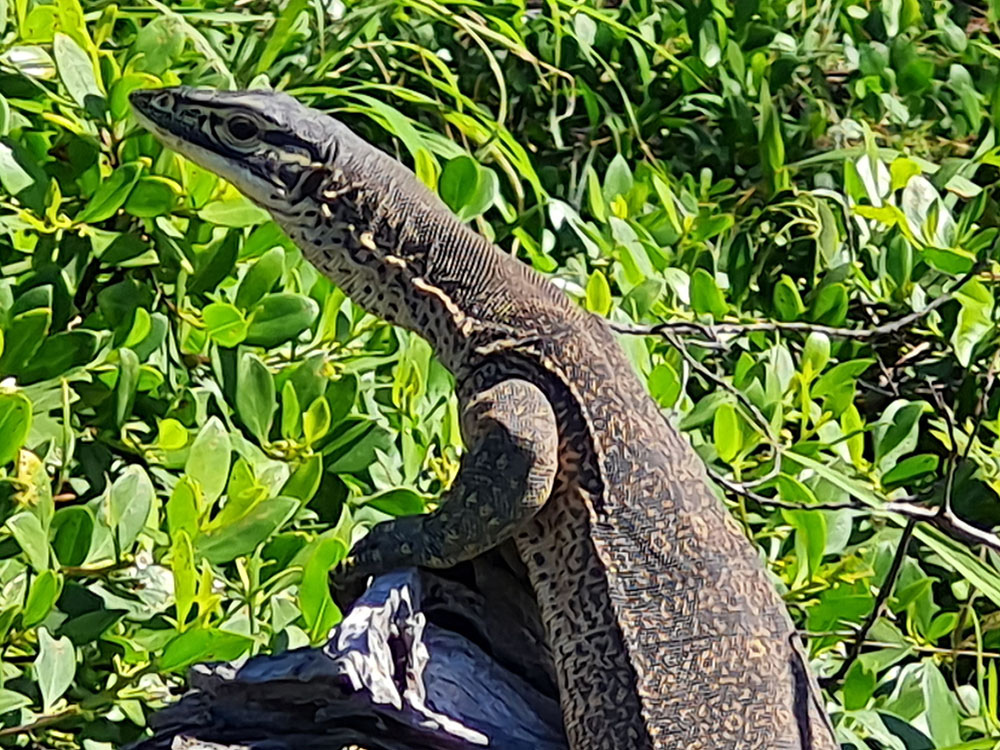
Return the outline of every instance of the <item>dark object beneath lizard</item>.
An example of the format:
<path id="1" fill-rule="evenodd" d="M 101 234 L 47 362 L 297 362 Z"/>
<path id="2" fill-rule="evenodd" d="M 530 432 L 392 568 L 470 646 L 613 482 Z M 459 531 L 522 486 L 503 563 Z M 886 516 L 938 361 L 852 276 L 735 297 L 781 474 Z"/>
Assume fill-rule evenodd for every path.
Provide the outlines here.
<path id="1" fill-rule="evenodd" d="M 191 692 L 153 717 L 154 737 L 135 746 L 133 750 L 237 750 L 290 750 L 360 748 L 367 750 L 469 750 L 491 747 L 507 750 L 566 750 L 558 701 L 532 606 L 523 607 L 513 576 L 506 579 L 498 556 L 475 561 L 468 570 L 487 586 L 507 586 L 499 611 L 492 591 L 488 610 L 479 587 L 411 568 L 378 577 L 347 613 L 322 649 L 298 649 L 279 655 L 254 658 L 239 667 L 231 664 L 201 665 L 191 671 Z"/>

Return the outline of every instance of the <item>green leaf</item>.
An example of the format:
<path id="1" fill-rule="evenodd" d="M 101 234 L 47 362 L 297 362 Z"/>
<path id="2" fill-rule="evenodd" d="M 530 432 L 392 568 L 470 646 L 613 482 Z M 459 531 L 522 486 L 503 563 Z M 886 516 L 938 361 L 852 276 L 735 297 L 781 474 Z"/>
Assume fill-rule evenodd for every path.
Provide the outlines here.
<path id="1" fill-rule="evenodd" d="M 785 160 L 785 151 L 781 125 L 780 114 L 773 105 L 767 78 L 761 81 L 759 102 L 760 116 L 758 123 L 758 135 L 761 161 L 765 175 L 770 179 L 771 193 L 776 193 L 788 187 L 790 180 L 787 172 L 784 168 Z"/>
<path id="2" fill-rule="evenodd" d="M 326 435 L 331 425 L 331 413 L 329 404 L 326 398 L 322 396 L 313 401 L 303 417 L 303 431 L 307 445 L 311 445 Z"/>
<path id="3" fill-rule="evenodd" d="M 820 332 L 812 332 L 807 336 L 803 353 L 803 370 L 810 377 L 820 374 L 829 361 L 831 349 L 829 337 Z"/>
<path id="4" fill-rule="evenodd" d="M 109 94 L 109 107 L 112 118 L 117 121 L 125 120 L 131 111 L 131 105 L 127 97 L 135 89 L 154 88 L 161 84 L 158 79 L 145 73 L 126 73 L 112 83 Z M 141 35 L 150 25 L 146 25 L 140 32 Z M 155 20 L 151 23 L 155 24 Z"/>
<path id="5" fill-rule="evenodd" d="M 167 672 L 181 671 L 195 663 L 202 662 L 228 661 L 233 660 L 250 650 L 253 645 L 253 640 L 246 636 L 213 628 L 189 630 L 177 636 L 167 644 L 157 662 L 157 669 Z"/>
<path id="6" fill-rule="evenodd" d="M 48 536 L 37 516 L 29 511 L 22 511 L 7 519 L 6 525 L 26 556 L 32 567 L 39 572 L 49 568 L 49 549 Z"/>
<path id="7" fill-rule="evenodd" d="M 34 184 L 34 179 L 18 162 L 11 148 L 5 144 L 0 143 L 0 183 L 10 195 L 16 195 Z"/>
<path id="8" fill-rule="evenodd" d="M 218 530 L 200 535 L 195 541 L 195 550 L 213 564 L 220 565 L 252 552 L 280 528 L 295 512 L 299 506 L 298 500 L 281 496 L 259 503 L 240 519 Z"/>
<path id="9" fill-rule="evenodd" d="M 133 188 L 138 181 L 141 173 L 141 166 L 137 163 L 131 162 L 122 165 L 115 170 L 108 179 L 102 181 L 85 207 L 75 219 L 77 223 L 87 223 L 91 224 L 101 222 L 109 218 L 123 206 Z"/>
<path id="10" fill-rule="evenodd" d="M 183 532 L 191 538 L 197 537 L 199 526 L 199 519 L 202 500 L 199 487 L 191 478 L 184 476 L 177 482 L 166 505 L 166 513 L 169 531 L 172 539 L 179 533 Z"/>
<path id="11" fill-rule="evenodd" d="M 197 482 L 207 502 L 212 503 L 220 497 L 226 485 L 229 473 L 231 458 L 231 445 L 229 435 L 221 421 L 216 417 L 212 417 L 199 432 L 192 444 L 185 468 L 186 474 Z"/>
<path id="12" fill-rule="evenodd" d="M 238 387 L 236 393 L 236 404 L 241 420 L 262 443 L 267 443 L 276 405 L 274 380 L 266 365 L 253 353 L 245 352 L 240 360 L 238 370 Z"/>
<path id="13" fill-rule="evenodd" d="M 116 530 L 120 550 L 128 550 L 145 525 L 153 505 L 154 491 L 152 484 L 144 469 L 140 466 L 134 464 L 127 467 L 114 482 L 109 493 L 107 503 L 107 518 L 109 526 Z"/>
<path id="14" fill-rule="evenodd" d="M 597 314 L 605 316 L 610 312 L 613 302 L 610 287 L 606 277 L 600 270 L 595 270 L 590 276 L 586 287 L 585 300 L 587 309 Z"/>
<path id="15" fill-rule="evenodd" d="M 137 388 L 139 376 L 139 362 L 135 352 L 127 348 L 118 349 L 119 355 L 119 374 L 115 390 L 116 394 L 116 407 L 115 414 L 117 426 L 121 427 L 131 415 Z"/>
<path id="16" fill-rule="evenodd" d="M 50 308 L 38 308 L 15 315 L 5 334 L 5 348 L 0 360 L 0 374 L 17 373 L 30 363 L 31 359 L 45 341 L 51 324 L 52 312 Z"/>
<path id="17" fill-rule="evenodd" d="M 35 675 L 42 697 L 43 711 L 48 713 L 73 682 L 76 668 L 76 655 L 71 641 L 66 637 L 54 639 L 45 627 L 38 629 L 38 655 L 34 661 Z"/>
<path id="18" fill-rule="evenodd" d="M 170 452 L 181 450 L 187 443 L 189 435 L 187 430 L 182 423 L 175 419 L 171 418 L 159 420 L 157 428 L 157 445 L 161 450 Z"/>
<path id="19" fill-rule="evenodd" d="M 716 411 L 713 420 L 713 438 L 715 446 L 720 458 L 730 464 L 737 456 L 742 448 L 743 440 L 739 417 L 734 406 L 729 403 L 722 403 Z"/>
<path id="20" fill-rule="evenodd" d="M 20 371 L 19 378 L 26 384 L 66 374 L 73 369 L 89 363 L 98 349 L 99 337 L 93 330 L 78 329 L 49 335 L 35 353 Z"/>
<path id="21" fill-rule="evenodd" d="M 810 630 L 823 631 L 840 627 L 846 623 L 859 623 L 870 612 L 873 596 L 868 585 L 863 581 L 851 584 L 839 583 L 822 592 L 819 603 L 809 608 L 807 615 L 807 625 Z"/>
<path id="22" fill-rule="evenodd" d="M 375 495 L 365 500 L 365 504 L 386 513 L 397 516 L 415 515 L 426 511 L 426 499 L 412 490 L 406 489 L 391 489 Z"/>
<path id="23" fill-rule="evenodd" d="M 820 201 L 818 205 L 818 210 L 820 225 L 817 237 L 817 245 L 822 258 L 828 266 L 833 264 L 840 246 L 840 238 L 839 227 L 833 213 L 825 201 Z"/>
<path id="24" fill-rule="evenodd" d="M 784 274 L 774 288 L 773 295 L 773 302 L 776 315 L 782 321 L 793 321 L 798 320 L 805 310 L 800 294 L 793 280 Z"/>
<path id="25" fill-rule="evenodd" d="M 107 235 L 113 237 L 110 243 L 99 244 L 103 235 L 95 233 L 92 237 L 95 252 L 100 258 L 102 263 L 109 266 L 116 266 L 126 268 L 138 267 L 157 264 L 159 260 L 157 253 L 140 237 L 133 235 L 108 232 Z"/>
<path id="26" fill-rule="evenodd" d="M 854 395 L 858 378 L 876 361 L 872 359 L 858 359 L 841 363 L 836 365 L 821 376 L 811 388 L 811 395 L 815 398 L 827 397 L 828 401 L 827 408 L 835 414 L 840 414 L 850 405 Z"/>
<path id="27" fill-rule="evenodd" d="M 813 504 L 817 502 L 815 494 L 804 484 L 794 477 L 785 474 L 781 474 L 775 478 L 774 483 L 778 490 L 778 495 L 784 500 L 805 505 Z"/>
<path id="28" fill-rule="evenodd" d="M 901 207 L 909 229 L 913 236 L 927 244 L 934 244 L 937 219 L 935 215 L 940 208 L 940 196 L 930 181 L 920 176 L 915 176 L 907 182 L 901 197 Z"/>
<path id="29" fill-rule="evenodd" d="M 892 190 L 894 191 L 905 186 L 911 178 L 921 173 L 921 169 L 917 162 L 903 156 L 894 159 L 890 165 L 890 171 Z"/>
<path id="30" fill-rule="evenodd" d="M 855 710 L 864 708 L 872 696 L 877 684 L 877 676 L 875 672 L 866 668 L 865 664 L 860 661 L 855 661 L 846 674 L 843 685 L 844 707 L 848 710 Z"/>
<path id="31" fill-rule="evenodd" d="M 140 179 L 129 195 L 124 204 L 124 210 L 131 215 L 138 217 L 154 217 L 169 214 L 176 203 L 179 192 L 176 183 L 163 177 L 157 176 L 147 176 Z"/>
<path id="32" fill-rule="evenodd" d="M 92 510 L 86 506 L 78 505 L 61 508 L 55 513 L 52 526 L 54 536 L 52 546 L 60 565 L 72 567 L 80 566 L 85 562 L 91 549 L 95 521 Z"/>
<path id="33" fill-rule="evenodd" d="M 139 29 L 132 50 L 136 56 L 132 58 L 136 69 L 157 75 L 163 74 L 184 49 L 186 41 L 183 24 L 179 18 L 168 14 L 164 14 L 153 19 Z"/>
<path id="34" fill-rule="evenodd" d="M 123 347 L 130 348 L 139 344 L 148 336 L 152 329 L 152 320 L 148 311 L 141 307 L 135 309 L 135 315 L 132 327 L 128 335 L 123 343 Z"/>
<path id="35" fill-rule="evenodd" d="M 618 153 L 612 158 L 606 173 L 603 188 L 603 197 L 607 203 L 611 203 L 619 196 L 628 196 L 631 191 L 633 183 L 633 176 L 626 160 L 622 154 Z"/>
<path id="36" fill-rule="evenodd" d="M 343 541 L 334 535 L 319 537 L 312 553 L 304 566 L 302 578 L 299 588 L 299 605 L 307 628 L 314 643 L 326 637 L 330 629 L 340 618 L 340 613 L 330 596 L 329 573 L 339 561 L 343 560 L 348 551 Z"/>
<path id="37" fill-rule="evenodd" d="M 266 211 L 254 205 L 244 198 L 239 197 L 222 201 L 215 201 L 208 204 L 198 211 L 198 216 L 204 221 L 226 227 L 243 228 L 267 222 L 270 218 Z"/>
<path id="38" fill-rule="evenodd" d="M 238 288 L 235 303 L 240 309 L 246 309 L 253 306 L 267 293 L 271 290 L 281 277 L 284 269 L 285 253 L 282 247 L 273 247 L 257 260 L 243 278 Z"/>
<path id="39" fill-rule="evenodd" d="M 26 628 L 31 628 L 44 620 L 52 609 L 62 590 L 62 577 L 53 570 L 44 570 L 32 582 L 22 615 L 22 625 Z"/>
<path id="40" fill-rule="evenodd" d="M 914 533 L 914 537 L 928 546 L 960 575 L 981 591 L 996 605 L 1000 605 L 1000 579 L 995 568 L 979 560 L 966 544 L 953 540 L 935 529 L 924 526 L 918 526 Z"/>
<path id="41" fill-rule="evenodd" d="M 405 138 L 401 137 L 411 150 L 414 160 L 414 171 L 418 179 L 427 187 L 433 190 L 438 183 L 438 178 L 440 171 L 440 167 L 438 162 L 434 155 L 426 148 L 419 146 L 414 147 L 415 144 L 413 139 Z"/>
<path id="42" fill-rule="evenodd" d="M 928 247 L 923 249 L 922 256 L 930 266 L 944 273 L 956 276 L 966 273 L 972 269 L 976 261 L 976 256 L 961 248 L 936 249 Z"/>
<path id="43" fill-rule="evenodd" d="M 250 344 L 270 348 L 295 339 L 312 325 L 319 313 L 319 306 L 313 299 L 301 295 L 289 293 L 267 294 L 254 308 L 251 314 L 246 342 Z"/>
<path id="44" fill-rule="evenodd" d="M 724 296 L 712 275 L 704 269 L 698 268 L 691 274 L 690 295 L 692 309 L 697 313 L 702 314 L 708 313 L 717 319 L 725 316 L 729 309 Z"/>
<path id="45" fill-rule="evenodd" d="M 838 327 L 843 325 L 846 320 L 849 301 L 846 288 L 841 284 L 832 284 L 822 288 L 816 295 L 811 303 L 810 316 L 813 321 L 821 324 Z"/>
<path id="46" fill-rule="evenodd" d="M 494 196 L 493 182 L 479 164 L 469 156 L 461 155 L 448 161 L 443 168 L 439 181 L 439 192 L 442 199 L 462 220 L 467 220 L 482 213 L 493 202 Z"/>
<path id="47" fill-rule="evenodd" d="M 588 204 L 590 212 L 598 222 L 604 223 L 607 218 L 607 210 L 598 175 L 591 166 L 587 171 L 587 179 L 588 177 L 587 190 Z"/>
<path id="48" fill-rule="evenodd" d="M 175 604 L 178 624 L 178 628 L 182 630 L 195 599 L 197 579 L 197 574 L 191 540 L 187 532 L 182 528 L 172 535 L 171 556 L 171 570 L 173 575 Z"/>
<path id="49" fill-rule="evenodd" d="M 26 441 L 31 428 L 32 418 L 32 406 L 30 400 L 21 392 L 8 393 L 0 392 L 0 465 L 7 464 L 16 459 L 19 451 Z"/>
<path id="50" fill-rule="evenodd" d="M 942 674 L 932 659 L 928 658 L 923 661 L 923 676 L 922 685 L 927 724 L 931 736 L 937 747 L 944 748 L 958 745 L 961 741 L 958 706 Z"/>
<path id="51" fill-rule="evenodd" d="M 947 612 L 936 616 L 932 621 L 931 625 L 926 634 L 927 639 L 933 642 L 942 638 L 953 631 L 959 623 L 959 614 L 955 612 Z"/>
<path id="52" fill-rule="evenodd" d="M 939 463 L 939 458 L 932 454 L 919 454 L 904 459 L 890 468 L 882 478 L 882 484 L 888 487 L 905 484 L 915 478 L 929 474 L 937 470 Z"/>
<path id="53" fill-rule="evenodd" d="M 908 402 L 899 399 L 888 406 L 880 419 L 875 423 L 872 432 L 875 449 L 876 464 L 884 470 L 895 465 L 898 460 L 916 446 L 920 418 L 924 412 L 929 410 L 929 406 L 923 402 Z"/>
<path id="54" fill-rule="evenodd" d="M 308 0 L 289 0 L 270 32 L 266 37 L 267 41 L 260 57 L 257 62 L 256 73 L 260 74 L 269 70 L 289 41 L 295 22 L 301 13 L 308 8 Z"/>
<path id="55" fill-rule="evenodd" d="M 671 408 L 676 404 L 682 390 L 682 385 L 679 375 L 671 364 L 664 362 L 655 366 L 650 373 L 647 384 L 651 394 L 663 408 Z"/>
<path id="56" fill-rule="evenodd" d="M 584 49 L 589 51 L 595 41 L 597 30 L 597 24 L 591 17 L 584 12 L 580 12 L 573 16 L 573 29 L 577 40 Z"/>
<path id="57" fill-rule="evenodd" d="M 281 394 L 282 415 L 281 426 L 282 437 L 287 440 L 293 440 L 299 437 L 301 430 L 301 412 L 297 394 L 292 381 L 288 380 L 284 384 Z"/>
<path id="58" fill-rule="evenodd" d="M 70 95 L 79 106 L 86 109 L 93 114 L 99 114 L 104 107 L 104 96 L 98 84 L 93 65 L 89 55 L 69 36 L 56 32 L 53 43 L 53 53 L 59 74 Z"/>
<path id="59" fill-rule="evenodd" d="M 0 714 L 5 714 L 30 705 L 32 701 L 30 698 L 20 693 L 7 689 L 0 689 Z"/>
<path id="60" fill-rule="evenodd" d="M 87 28 L 85 16 L 80 0 L 57 0 L 55 7 L 57 14 L 56 19 L 61 30 L 75 40 L 81 48 L 89 52 L 96 52 L 95 47 Z"/>
<path id="61" fill-rule="evenodd" d="M 821 564 L 823 555 L 826 547 L 827 535 L 826 517 L 822 512 L 804 510 L 806 511 L 782 511 L 785 518 L 789 520 L 796 529 L 795 540 L 796 558 L 799 564 L 796 580 L 794 585 L 798 586 L 814 579 Z"/>
<path id="62" fill-rule="evenodd" d="M 321 454 L 311 456 L 298 466 L 281 489 L 281 495 L 307 502 L 313 498 L 320 486 L 323 472 L 323 462 Z"/>
<path id="63" fill-rule="evenodd" d="M 230 303 L 211 303 L 203 309 L 202 313 L 208 335 L 214 341 L 221 346 L 228 347 L 234 347 L 243 342 L 246 337 L 249 328 L 248 324 L 241 311 Z"/>
<path id="64" fill-rule="evenodd" d="M 915 538 L 926 544 L 958 572 L 978 588 L 995 604 L 1000 605 L 1000 584 L 996 571 L 977 558 L 964 543 L 955 541 L 933 527 L 918 525 L 914 532 Z M 817 474 L 832 485 L 841 489 L 853 497 L 872 507 L 879 507 L 883 503 L 868 484 L 864 484 L 838 468 L 829 466 L 800 453 L 795 453 L 794 461 Z M 905 520 L 900 516 L 889 514 L 896 524 L 902 526 Z M 815 628 L 810 624 L 810 629 L 828 629 L 822 626 Z"/>
<path id="65" fill-rule="evenodd" d="M 995 303 L 993 293 L 980 281 L 973 279 L 963 285 L 955 295 L 961 306 L 955 328 L 951 337 L 951 342 L 955 350 L 956 357 L 963 368 L 970 365 L 974 348 L 993 328 L 992 315 Z"/>
<path id="66" fill-rule="evenodd" d="M 222 242 L 216 243 L 198 254 L 196 261 L 196 271 L 189 285 L 189 292 L 194 293 L 204 293 L 214 290 L 232 271 L 236 263 L 239 251 L 240 237 L 238 232 L 228 232 Z"/>

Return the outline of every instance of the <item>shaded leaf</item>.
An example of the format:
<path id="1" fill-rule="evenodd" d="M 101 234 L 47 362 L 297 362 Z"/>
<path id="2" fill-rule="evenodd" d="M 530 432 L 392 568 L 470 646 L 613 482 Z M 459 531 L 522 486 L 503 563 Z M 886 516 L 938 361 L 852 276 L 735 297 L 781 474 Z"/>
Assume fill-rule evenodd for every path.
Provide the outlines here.
<path id="1" fill-rule="evenodd" d="M 72 683 L 76 668 L 76 654 L 71 641 L 65 637 L 54 639 L 45 627 L 38 629 L 38 654 L 35 660 L 35 674 L 42 696 L 43 710 L 48 713 Z"/>

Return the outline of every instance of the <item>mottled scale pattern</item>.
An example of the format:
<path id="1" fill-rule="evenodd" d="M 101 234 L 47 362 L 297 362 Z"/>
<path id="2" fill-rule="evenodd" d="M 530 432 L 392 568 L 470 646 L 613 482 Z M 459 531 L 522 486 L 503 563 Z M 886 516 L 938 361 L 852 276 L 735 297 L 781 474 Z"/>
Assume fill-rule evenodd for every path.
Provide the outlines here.
<path id="1" fill-rule="evenodd" d="M 567 734 L 572 750 L 652 749 L 659 750 L 831 750 L 836 747 L 814 681 L 797 679 L 802 658 L 792 622 L 750 543 L 707 485 L 704 469 L 686 441 L 670 426 L 644 388 L 605 322 L 578 309 L 554 286 L 459 223 L 441 203 L 387 156 L 357 147 L 353 163 L 343 167 L 359 186 L 328 207 L 333 219 L 302 231 L 320 243 L 298 240 L 310 258 L 363 306 L 425 336 L 457 378 L 463 403 L 510 378 L 533 383 L 549 398 L 557 422 L 559 467 L 553 489 L 541 510 L 514 535 L 537 595 L 557 675 Z M 386 527 L 383 546 L 397 549 L 402 538 Z M 393 237 L 392 247 L 379 246 L 378 237 Z"/>
<path id="2" fill-rule="evenodd" d="M 204 103 L 217 117 L 229 107 L 241 116 L 259 118 L 262 142 L 287 141 L 325 164 L 288 159 L 281 169 L 301 169 L 298 179 L 268 181 L 265 147 L 241 156 L 272 189 L 223 164 L 231 147 L 201 146 L 221 155 L 201 158 L 269 209 L 310 260 L 365 309 L 427 337 L 443 363 L 456 375 L 460 399 L 471 418 L 466 425 L 469 454 L 439 513 L 423 520 L 402 519 L 376 527 L 340 575 L 376 572 L 379 567 L 418 563 L 444 565 L 485 553 L 500 542 L 513 540 L 536 596 L 555 673 L 569 746 L 576 750 L 832 750 L 837 745 L 794 627 L 756 552 L 708 486 L 704 468 L 687 442 L 670 426 L 645 389 L 605 322 L 581 310 L 546 280 L 466 227 L 402 165 L 364 142 L 339 122 L 279 94 L 193 94 L 186 92 L 178 100 Z M 211 128 L 175 129 L 169 112 L 160 128 L 180 151 L 201 157 L 184 139 L 210 139 Z M 491 394 L 492 438 L 477 443 L 476 405 L 484 394 Z M 518 452 L 519 475 L 488 470 L 502 444 Z M 280 139 L 266 136 L 268 127 L 280 128 Z M 528 417 L 533 402 L 541 416 Z"/>

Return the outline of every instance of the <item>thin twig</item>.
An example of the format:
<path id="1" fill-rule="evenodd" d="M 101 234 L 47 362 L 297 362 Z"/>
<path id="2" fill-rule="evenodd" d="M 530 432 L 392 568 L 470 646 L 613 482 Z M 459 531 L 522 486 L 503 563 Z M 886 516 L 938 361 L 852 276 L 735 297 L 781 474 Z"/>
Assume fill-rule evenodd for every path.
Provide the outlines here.
<path id="1" fill-rule="evenodd" d="M 49 726 L 59 723 L 66 719 L 78 716 L 82 713 L 75 707 L 71 707 L 55 714 L 41 716 L 33 721 L 25 724 L 0 729 L 0 737 L 17 736 Z"/>
<path id="2" fill-rule="evenodd" d="M 892 335 L 911 326 L 954 298 L 955 292 L 979 274 L 981 268 L 977 265 L 954 283 L 949 290 L 933 300 L 922 310 L 912 312 L 902 317 L 873 328 L 851 328 L 835 327 L 797 321 L 756 321 L 749 323 L 728 323 L 706 324 L 689 321 L 672 321 L 643 326 L 612 323 L 611 328 L 620 334 L 635 335 L 697 335 L 710 341 L 717 341 L 721 335 L 738 335 L 760 331 L 789 331 L 807 333 L 822 333 L 832 338 L 864 339 L 876 339 Z"/>
<path id="3" fill-rule="evenodd" d="M 945 401 L 941 393 L 941 387 L 931 381 L 928 385 L 929 390 L 944 420 L 951 448 L 948 453 L 948 463 L 946 475 L 946 484 L 942 508 L 950 508 L 951 504 L 956 469 L 958 444 L 956 434 L 956 426 L 954 418 L 954 413 Z"/>
<path id="4" fill-rule="evenodd" d="M 917 643 L 906 643 L 905 647 L 917 652 L 956 656 L 978 657 L 981 652 L 971 649 L 955 649 L 938 647 Z M 844 638 L 852 635 L 853 631 L 839 630 L 813 631 L 799 629 L 799 634 L 805 639 L 832 637 Z M 873 640 L 865 641 L 864 646 L 882 649 L 893 648 L 900 648 L 901 643 Z M 981 655 L 985 658 L 995 659 L 1000 658 L 1000 652 L 992 652 L 982 651 Z"/>
<path id="5" fill-rule="evenodd" d="M 745 394 L 726 380 L 717 375 L 691 355 L 683 345 L 671 334 L 664 334 L 670 344 L 675 347 L 691 368 L 707 379 L 734 395 L 742 407 L 747 410 L 751 418 L 758 426 L 779 454 L 782 447 L 773 432 L 770 423 L 761 411 L 749 399 Z"/>
<path id="6" fill-rule="evenodd" d="M 880 587 L 874 603 L 868 616 L 857 633 L 846 656 L 844 661 L 833 675 L 821 681 L 827 686 L 840 682 L 858 657 L 870 630 L 881 615 L 886 602 L 891 594 L 898 576 L 917 522 L 917 518 L 909 517 L 905 526 L 889 570 L 883 583 Z"/>
<path id="7" fill-rule="evenodd" d="M 851 501 L 832 503 L 795 503 L 767 497 L 754 492 L 742 483 L 732 481 L 710 469 L 709 474 L 713 481 L 730 491 L 752 500 L 766 507 L 775 507 L 793 510 L 853 510 L 877 514 L 897 514 L 916 521 L 926 523 L 953 538 L 963 539 L 974 544 L 981 544 L 1000 553 L 1000 536 L 977 527 L 960 518 L 949 508 L 928 508 L 906 501 L 890 501 L 877 506 Z"/>
<path id="8" fill-rule="evenodd" d="M 716 483 L 733 493 L 744 497 L 766 507 L 772 507 L 790 510 L 871 510 L 871 506 L 861 505 L 851 501 L 828 503 L 799 503 L 766 497 L 755 492 L 745 483 L 733 481 L 713 470 L 709 469 L 710 478 Z"/>

